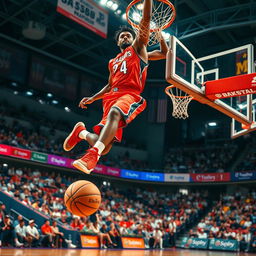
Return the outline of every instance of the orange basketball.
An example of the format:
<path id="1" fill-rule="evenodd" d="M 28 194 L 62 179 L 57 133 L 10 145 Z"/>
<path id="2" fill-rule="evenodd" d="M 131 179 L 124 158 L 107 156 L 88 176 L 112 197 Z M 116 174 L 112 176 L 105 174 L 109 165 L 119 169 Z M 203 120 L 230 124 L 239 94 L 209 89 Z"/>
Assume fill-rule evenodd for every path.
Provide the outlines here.
<path id="1" fill-rule="evenodd" d="M 96 212 L 100 205 L 101 201 L 101 195 L 99 190 L 96 185 L 88 181 L 84 180 L 80 180 L 71 184 L 67 189 L 64 196 L 64 201 L 66 206 L 69 211 L 75 215 L 83 217 L 84 216 L 88 216 Z"/>

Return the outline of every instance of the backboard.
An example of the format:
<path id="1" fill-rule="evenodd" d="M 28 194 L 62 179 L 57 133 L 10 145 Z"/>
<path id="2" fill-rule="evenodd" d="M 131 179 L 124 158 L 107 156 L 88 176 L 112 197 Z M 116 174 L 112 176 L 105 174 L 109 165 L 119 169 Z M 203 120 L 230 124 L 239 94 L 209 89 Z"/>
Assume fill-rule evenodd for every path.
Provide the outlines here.
<path id="1" fill-rule="evenodd" d="M 173 85 L 191 95 L 197 100 L 203 104 L 207 104 L 212 107 L 232 118 L 231 131 L 231 137 L 235 138 L 256 129 L 256 125 L 251 123 L 255 121 L 256 112 L 255 108 L 256 104 L 256 95 L 252 94 L 244 96 L 239 96 L 222 99 L 211 100 L 205 96 L 205 91 L 204 82 L 214 80 L 245 74 L 249 74 L 254 72 L 253 57 L 253 45 L 246 45 L 221 52 L 203 57 L 197 58 L 175 37 L 171 35 L 170 42 L 170 50 L 167 55 L 166 72 L 166 78 L 167 82 Z M 245 125 L 248 129 L 242 129 Z"/>

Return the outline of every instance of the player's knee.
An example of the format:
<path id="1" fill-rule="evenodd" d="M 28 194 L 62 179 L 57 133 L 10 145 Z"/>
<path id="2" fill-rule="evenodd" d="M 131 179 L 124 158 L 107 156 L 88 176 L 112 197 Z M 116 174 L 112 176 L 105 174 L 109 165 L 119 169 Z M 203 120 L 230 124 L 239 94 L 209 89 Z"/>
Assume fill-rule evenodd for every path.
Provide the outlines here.
<path id="1" fill-rule="evenodd" d="M 115 108 L 112 108 L 109 113 L 108 118 L 113 121 L 115 120 L 118 121 L 121 119 L 121 114 L 119 110 Z"/>

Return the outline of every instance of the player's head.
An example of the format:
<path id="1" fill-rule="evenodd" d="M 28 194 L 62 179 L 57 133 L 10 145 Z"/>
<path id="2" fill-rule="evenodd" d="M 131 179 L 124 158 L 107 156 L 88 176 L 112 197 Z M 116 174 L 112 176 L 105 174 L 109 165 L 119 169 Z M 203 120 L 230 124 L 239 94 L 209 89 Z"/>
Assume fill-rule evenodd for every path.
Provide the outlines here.
<path id="1" fill-rule="evenodd" d="M 122 26 L 117 32 L 116 30 L 115 39 L 116 41 L 118 46 L 122 49 L 124 50 L 125 49 L 131 45 L 132 45 L 133 42 L 136 36 L 136 35 L 132 28 L 126 26 Z"/>

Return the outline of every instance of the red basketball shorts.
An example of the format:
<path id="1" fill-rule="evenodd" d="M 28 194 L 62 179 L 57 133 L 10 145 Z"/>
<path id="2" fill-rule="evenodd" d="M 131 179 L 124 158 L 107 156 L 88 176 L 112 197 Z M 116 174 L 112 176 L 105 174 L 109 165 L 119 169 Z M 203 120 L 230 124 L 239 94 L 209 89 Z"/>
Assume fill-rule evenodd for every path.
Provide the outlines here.
<path id="1" fill-rule="evenodd" d="M 111 108 L 115 108 L 119 110 L 123 118 L 119 121 L 118 129 L 115 136 L 115 141 L 121 142 L 123 130 L 122 128 L 126 126 L 128 124 L 138 115 L 146 108 L 146 100 L 142 97 L 139 95 L 131 93 L 122 94 L 116 93 L 115 95 L 110 97 L 103 100 L 103 115 L 102 119 L 98 125 L 94 126 L 93 130 L 96 134 L 100 134 L 101 130 L 104 126 L 106 124 L 108 115 L 111 109 Z"/>

